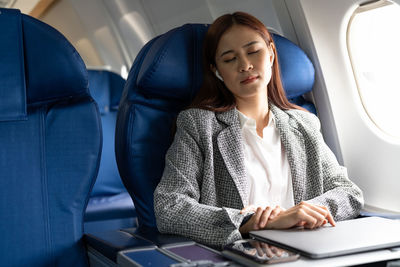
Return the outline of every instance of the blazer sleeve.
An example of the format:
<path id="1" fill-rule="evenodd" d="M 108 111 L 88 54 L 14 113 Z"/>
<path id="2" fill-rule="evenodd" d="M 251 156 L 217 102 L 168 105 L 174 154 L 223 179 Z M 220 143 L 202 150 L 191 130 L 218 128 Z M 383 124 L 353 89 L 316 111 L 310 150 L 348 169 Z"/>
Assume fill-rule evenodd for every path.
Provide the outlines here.
<path id="1" fill-rule="evenodd" d="M 240 214 L 240 210 L 224 207 L 218 207 L 206 205 L 200 203 L 200 188 L 203 172 L 204 156 L 202 150 L 199 131 L 194 119 L 189 112 L 181 112 L 177 120 L 177 131 L 173 142 L 166 155 L 165 167 L 163 175 L 154 193 L 154 208 L 158 230 L 163 233 L 177 234 L 185 236 L 201 243 L 217 247 L 221 247 L 226 244 L 242 238 L 238 229 L 246 214 Z"/>
<path id="2" fill-rule="evenodd" d="M 347 169 L 339 164 L 335 156 L 325 142 L 320 131 L 320 123 L 317 117 L 312 114 L 308 114 L 308 119 L 309 127 L 308 131 L 309 142 L 313 146 L 312 150 L 316 151 L 314 155 L 318 155 L 320 163 L 320 167 L 319 171 L 321 174 L 315 176 L 320 176 L 322 173 L 322 180 L 323 194 L 307 201 L 307 202 L 328 207 L 335 220 L 339 221 L 353 218 L 359 215 L 361 209 L 364 203 L 362 191 L 357 185 L 350 180 L 347 173 Z"/>

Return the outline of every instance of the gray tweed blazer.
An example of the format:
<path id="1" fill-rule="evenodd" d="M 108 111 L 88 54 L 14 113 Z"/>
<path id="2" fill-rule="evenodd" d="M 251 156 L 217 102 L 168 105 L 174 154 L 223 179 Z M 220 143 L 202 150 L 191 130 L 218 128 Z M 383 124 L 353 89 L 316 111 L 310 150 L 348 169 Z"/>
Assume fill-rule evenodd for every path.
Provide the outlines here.
<path id="1" fill-rule="evenodd" d="M 221 113 L 217 113 L 200 109 L 189 109 L 180 113 L 177 119 L 177 130 L 174 141 L 167 153 L 164 174 L 154 193 L 154 207 L 158 230 L 163 233 L 179 234 L 208 245 L 219 247 L 242 238 L 238 230 L 245 215 L 239 213 L 242 208 L 248 205 L 248 186 L 244 163 L 244 150 L 237 108 Z M 295 204 L 304 201 L 328 207 L 335 220 L 344 220 L 357 216 L 363 205 L 363 198 L 361 190 L 349 180 L 346 169 L 339 165 L 334 155 L 326 145 L 320 132 L 320 124 L 318 118 L 313 114 L 297 110 L 284 111 L 272 105 L 270 110 L 274 114 L 283 145 L 286 150 L 292 174 L 294 197 Z"/>

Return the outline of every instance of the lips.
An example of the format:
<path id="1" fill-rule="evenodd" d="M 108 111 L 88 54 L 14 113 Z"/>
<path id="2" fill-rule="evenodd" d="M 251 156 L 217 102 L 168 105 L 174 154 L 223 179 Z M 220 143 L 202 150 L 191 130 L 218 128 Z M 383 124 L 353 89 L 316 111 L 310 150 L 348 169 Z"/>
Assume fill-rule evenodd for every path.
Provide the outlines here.
<path id="1" fill-rule="evenodd" d="M 255 81 L 260 77 L 257 76 L 248 76 L 248 77 L 240 82 L 242 84 L 246 84 L 251 83 Z"/>

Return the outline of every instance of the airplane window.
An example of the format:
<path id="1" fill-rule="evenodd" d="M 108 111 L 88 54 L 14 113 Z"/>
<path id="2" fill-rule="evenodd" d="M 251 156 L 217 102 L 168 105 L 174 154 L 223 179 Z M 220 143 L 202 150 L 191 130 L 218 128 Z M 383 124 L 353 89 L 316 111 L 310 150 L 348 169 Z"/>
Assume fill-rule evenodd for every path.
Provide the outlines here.
<path id="1" fill-rule="evenodd" d="M 353 69 L 362 103 L 368 115 L 378 128 L 384 132 L 396 138 L 400 138 L 400 119 L 399 121 L 400 109 L 398 108 L 400 97 L 400 36 L 397 31 L 400 27 L 400 6 L 394 3 L 382 0 L 372 4 L 359 7 L 353 15 L 348 28 L 347 43 Z"/>

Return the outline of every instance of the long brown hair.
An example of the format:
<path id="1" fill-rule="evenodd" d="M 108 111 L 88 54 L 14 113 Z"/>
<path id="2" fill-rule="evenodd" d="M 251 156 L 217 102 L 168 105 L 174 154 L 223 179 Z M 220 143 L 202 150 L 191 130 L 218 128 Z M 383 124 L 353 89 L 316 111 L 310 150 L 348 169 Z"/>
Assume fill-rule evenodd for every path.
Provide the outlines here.
<path id="1" fill-rule="evenodd" d="M 220 112 L 226 111 L 236 107 L 236 101 L 234 96 L 227 88 L 224 83 L 217 78 L 211 68 L 211 66 L 216 66 L 215 59 L 216 52 L 219 41 L 224 33 L 234 25 L 241 25 L 246 26 L 258 32 L 265 41 L 267 45 L 273 49 L 274 57 L 274 61 L 272 67 L 272 74 L 271 79 L 267 87 L 268 98 L 269 102 L 284 110 L 291 109 L 304 109 L 289 102 L 284 91 L 281 79 L 279 65 L 275 45 L 270 33 L 261 21 L 249 14 L 242 12 L 236 12 L 232 14 L 226 14 L 216 19 L 210 26 L 206 34 L 203 45 L 203 83 L 196 96 L 188 108 L 198 108 Z"/>

